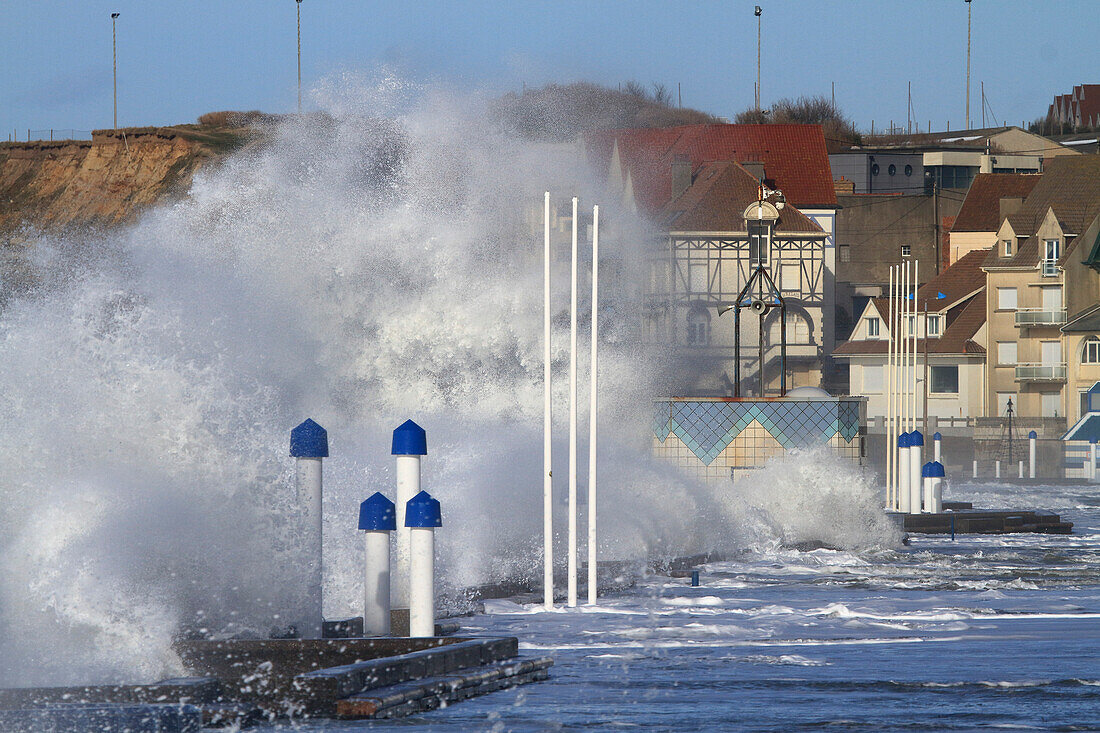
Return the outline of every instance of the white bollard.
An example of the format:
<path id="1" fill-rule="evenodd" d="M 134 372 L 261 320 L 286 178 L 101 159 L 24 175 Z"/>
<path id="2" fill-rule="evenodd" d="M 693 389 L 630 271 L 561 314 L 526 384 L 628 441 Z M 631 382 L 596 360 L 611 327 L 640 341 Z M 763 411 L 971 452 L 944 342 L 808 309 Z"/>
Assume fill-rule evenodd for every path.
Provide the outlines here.
<path id="1" fill-rule="evenodd" d="M 934 446 L 934 455 L 933 459 L 934 461 L 942 464 L 941 455 L 941 447 L 942 437 L 939 432 L 935 432 L 933 436 Z"/>
<path id="2" fill-rule="evenodd" d="M 1037 433 L 1033 430 L 1029 434 L 1029 478 L 1036 479 L 1037 436 Z"/>
<path id="3" fill-rule="evenodd" d="M 1097 443 L 1096 439 L 1090 440 L 1089 459 L 1089 469 L 1088 476 L 1089 480 L 1095 482 L 1097 479 Z"/>
<path id="4" fill-rule="evenodd" d="M 941 462 L 933 461 L 925 464 L 922 469 L 922 475 L 924 483 L 924 512 L 929 513 L 942 513 L 942 486 L 945 470 Z"/>
<path id="5" fill-rule="evenodd" d="M 1018 469 L 1018 477 L 1023 480 L 1024 477 L 1024 461 L 1020 459 Z"/>
<path id="6" fill-rule="evenodd" d="M 909 448 L 909 432 L 902 432 L 898 437 L 898 495 L 899 503 L 898 510 L 902 513 L 909 513 L 911 509 L 910 483 L 912 474 L 909 465 L 911 454 Z"/>
<path id="7" fill-rule="evenodd" d="M 405 515 L 405 526 L 410 530 L 409 637 L 435 637 L 434 578 L 434 528 L 442 526 L 440 503 L 422 490 L 407 503 Z"/>
<path id="8" fill-rule="evenodd" d="M 390 533 L 396 529 L 396 514 L 395 505 L 379 491 L 360 504 L 358 528 L 365 531 L 363 636 L 387 636 L 391 633 L 390 596 Z"/>
<path id="9" fill-rule="evenodd" d="M 327 431 L 311 419 L 307 419 L 291 431 L 290 455 L 296 458 L 295 474 L 298 499 L 304 507 L 308 517 L 309 536 L 307 542 L 308 607 L 307 618 L 300 621 L 300 633 L 302 638 L 321 639 L 323 634 L 323 532 L 322 528 L 323 510 L 322 461 L 329 455 L 327 436 Z"/>
<path id="10" fill-rule="evenodd" d="M 978 478 L 978 460 L 973 460 L 972 469 L 972 478 Z"/>
<path id="11" fill-rule="evenodd" d="M 1001 478 L 1001 460 L 996 460 L 995 463 L 995 478 Z"/>
<path id="12" fill-rule="evenodd" d="M 915 429 L 909 435 L 910 453 L 909 465 L 911 473 L 910 488 L 910 514 L 919 514 L 922 510 L 922 478 L 921 473 L 923 462 L 923 451 L 924 441 L 922 433 Z"/>
<path id="13" fill-rule="evenodd" d="M 396 609 L 409 609 L 410 547 L 410 533 L 405 523 L 405 509 L 408 501 L 421 492 L 421 457 L 426 455 L 426 432 L 412 420 L 408 420 L 393 431 L 391 454 L 396 457 L 396 547 L 396 563 L 395 572 L 391 585 L 391 606 Z"/>

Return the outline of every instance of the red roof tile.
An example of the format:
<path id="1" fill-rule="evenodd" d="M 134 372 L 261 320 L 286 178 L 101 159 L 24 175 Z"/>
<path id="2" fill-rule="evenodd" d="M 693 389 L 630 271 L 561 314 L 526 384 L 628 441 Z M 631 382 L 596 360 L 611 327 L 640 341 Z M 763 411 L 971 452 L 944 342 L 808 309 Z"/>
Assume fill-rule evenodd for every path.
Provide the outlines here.
<path id="1" fill-rule="evenodd" d="M 759 191 L 757 179 L 737 163 L 724 161 L 704 163 L 695 174 L 691 185 L 679 196 L 662 207 L 656 218 L 658 223 L 672 231 L 689 232 L 746 232 L 746 224 L 742 214 L 751 203 L 758 200 Z M 788 233 L 823 233 L 821 227 L 801 213 L 796 207 L 788 204 L 782 210 L 775 228 L 777 235 Z"/>
<path id="2" fill-rule="evenodd" d="M 1012 197 L 1026 198 L 1040 178 L 1042 174 L 980 173 L 973 181 L 952 227 L 952 232 L 996 232 L 1000 225 L 1000 199 Z"/>
<path id="3" fill-rule="evenodd" d="M 706 124 L 657 129 L 631 129 L 594 132 L 585 137 L 590 158 L 608 170 L 616 142 L 624 175 L 629 172 L 633 181 L 635 197 L 642 208 L 655 212 L 671 198 L 671 163 L 680 156 L 687 156 L 696 171 L 704 163 L 717 161 L 762 162 L 766 178 L 773 188 L 781 189 L 789 203 L 801 209 L 820 207 L 835 207 L 837 202 L 822 128 L 818 125 L 790 124 L 755 125 L 723 124 Z"/>

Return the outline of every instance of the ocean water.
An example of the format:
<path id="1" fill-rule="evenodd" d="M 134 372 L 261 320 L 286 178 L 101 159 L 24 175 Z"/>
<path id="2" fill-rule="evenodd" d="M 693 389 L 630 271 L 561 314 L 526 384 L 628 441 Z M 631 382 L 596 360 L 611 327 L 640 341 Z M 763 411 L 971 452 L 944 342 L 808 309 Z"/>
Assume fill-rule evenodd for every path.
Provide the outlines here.
<path id="1" fill-rule="evenodd" d="M 1019 487 L 975 483 L 952 487 L 951 498 L 987 506 L 1054 509 L 1076 524 L 1073 535 L 937 536 L 914 535 L 909 547 L 799 551 L 775 545 L 745 550 L 737 558 L 703 567 L 701 587 L 689 588 L 687 580 L 652 576 L 630 590 L 601 598 L 597 606 L 551 612 L 505 600 L 486 602 L 485 613 L 465 619 L 462 633 L 518 635 L 522 654 L 554 656 L 551 680 L 497 693 L 395 723 L 306 723 L 272 728 L 343 731 L 388 727 L 412 731 L 474 730 L 497 731 L 600 730 L 692 731 L 755 730 L 967 731 L 972 730 L 1100 730 L 1100 492 L 1094 487 Z"/>

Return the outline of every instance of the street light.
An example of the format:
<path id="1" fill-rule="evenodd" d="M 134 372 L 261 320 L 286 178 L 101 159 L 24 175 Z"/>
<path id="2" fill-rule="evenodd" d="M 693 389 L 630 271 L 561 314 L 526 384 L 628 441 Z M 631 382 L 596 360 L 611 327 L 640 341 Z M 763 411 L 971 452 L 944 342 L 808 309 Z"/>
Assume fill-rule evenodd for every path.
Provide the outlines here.
<path id="1" fill-rule="evenodd" d="M 117 118 L 117 56 L 116 33 L 116 20 L 121 13 L 116 12 L 111 13 L 112 25 L 112 51 L 113 81 L 114 113 L 113 119 L 114 125 L 114 129 L 118 129 Z"/>
<path id="2" fill-rule="evenodd" d="M 760 101 L 760 80 L 761 58 L 761 22 L 762 8 L 758 4 L 755 8 L 754 13 L 758 20 L 758 53 L 757 78 L 755 100 L 755 105 L 757 110 L 761 110 Z"/>
<path id="3" fill-rule="evenodd" d="M 967 55 L 966 86 L 966 128 L 970 130 L 970 78 L 971 56 L 971 0 L 963 0 L 967 4 L 968 18 Z"/>
<path id="4" fill-rule="evenodd" d="M 300 9 L 302 0 L 296 0 L 297 16 L 297 74 L 298 96 L 298 113 L 300 116 L 302 107 L 301 100 L 301 43 L 300 20 Z"/>

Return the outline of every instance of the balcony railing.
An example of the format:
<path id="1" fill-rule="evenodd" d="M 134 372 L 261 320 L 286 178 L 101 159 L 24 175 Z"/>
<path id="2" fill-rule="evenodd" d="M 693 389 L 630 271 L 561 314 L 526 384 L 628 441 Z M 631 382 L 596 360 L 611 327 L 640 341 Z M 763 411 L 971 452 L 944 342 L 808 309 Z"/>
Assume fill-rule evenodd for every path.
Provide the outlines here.
<path id="1" fill-rule="evenodd" d="M 1021 363 L 1015 366 L 1015 381 L 1066 381 L 1066 364 Z"/>
<path id="2" fill-rule="evenodd" d="M 1020 327 L 1045 326 L 1057 326 L 1064 325 L 1067 321 L 1067 311 L 1063 309 L 1059 310 L 1048 310 L 1041 308 L 1024 308 L 1016 310 L 1015 321 L 1015 326 Z"/>
<path id="3" fill-rule="evenodd" d="M 1043 277 L 1054 277 L 1058 276 L 1062 268 L 1058 266 L 1056 261 L 1048 260 L 1042 260 L 1040 264 L 1041 273 Z"/>

